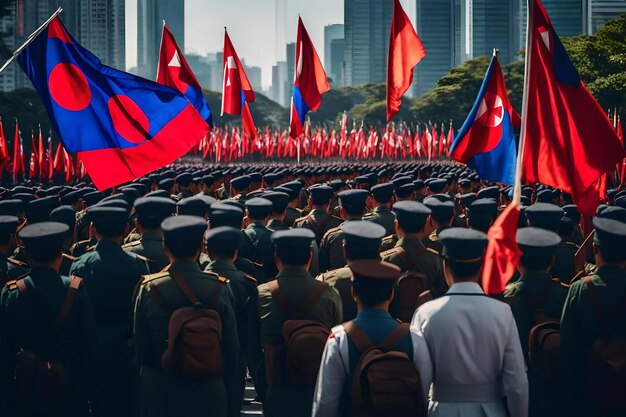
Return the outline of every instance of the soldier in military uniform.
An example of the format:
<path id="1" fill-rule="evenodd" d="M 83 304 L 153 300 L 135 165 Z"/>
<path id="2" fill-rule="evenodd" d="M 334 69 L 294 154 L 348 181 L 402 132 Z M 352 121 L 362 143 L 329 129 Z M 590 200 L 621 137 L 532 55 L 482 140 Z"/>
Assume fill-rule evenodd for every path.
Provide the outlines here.
<path id="1" fill-rule="evenodd" d="M 244 230 L 244 232 L 252 243 L 253 247 L 252 260 L 259 262 L 270 276 L 275 274 L 276 268 L 274 261 L 273 246 L 272 248 L 271 237 L 272 232 L 266 227 L 272 210 L 272 202 L 266 199 L 257 197 L 246 201 L 246 208 L 250 223 Z"/>
<path id="2" fill-rule="evenodd" d="M 154 273 L 159 272 L 169 264 L 169 260 L 164 250 L 161 230 L 160 225 L 162 221 L 173 214 L 176 208 L 175 203 L 170 199 L 159 197 L 144 197 L 136 200 L 134 205 L 136 217 L 135 222 L 136 229 L 142 237 L 138 240 L 124 245 L 121 247 L 128 252 L 137 254 L 146 258 L 150 272 Z"/>
<path id="3" fill-rule="evenodd" d="M 504 295 L 504 301 L 509 304 L 516 322 L 522 348 L 528 369 L 529 387 L 529 416 L 552 416 L 559 415 L 558 402 L 554 400 L 554 394 L 550 387 L 555 383 L 543 377 L 529 362 L 529 335 L 532 328 L 539 323 L 550 320 L 559 321 L 567 293 L 567 287 L 558 280 L 551 277 L 549 273 L 560 239 L 556 233 L 537 228 L 529 227 L 520 229 L 517 233 L 517 242 L 522 254 L 518 267 L 521 275 L 518 281 L 507 286 Z"/>
<path id="4" fill-rule="evenodd" d="M 177 195 L 177 199 L 180 200 L 194 196 L 190 188 L 193 179 L 191 174 L 187 173 L 182 173 L 175 178 L 176 188 L 178 192 Z"/>
<path id="5" fill-rule="evenodd" d="M 371 188 L 371 193 L 373 200 L 373 210 L 364 216 L 363 220 L 371 221 L 384 227 L 387 235 L 392 235 L 395 231 L 395 217 L 391 210 L 393 194 L 393 183 L 377 184 Z"/>
<path id="6" fill-rule="evenodd" d="M 564 210 L 556 205 L 549 203 L 538 203 L 526 208 L 524 212 L 530 226 L 537 227 L 557 233 L 559 228 L 560 222 L 564 214 Z M 556 250 L 555 261 L 550 271 L 551 275 L 568 285 L 578 271 L 577 270 L 575 255 L 578 250 L 578 246 L 574 243 L 562 240 Z"/>
<path id="7" fill-rule="evenodd" d="M 310 231 L 305 229 L 293 229 L 286 231 L 277 232 L 272 236 L 279 272 L 275 279 L 283 298 L 293 309 L 303 305 L 317 286 L 322 284 L 315 280 L 307 271 L 311 258 L 310 247 L 315 235 Z M 314 386 L 301 386 L 294 384 L 274 386 L 269 388 L 263 385 L 265 371 L 262 365 L 259 375 L 259 391 L 264 397 L 264 413 L 269 417 L 306 416 L 311 414 Z M 259 346 L 265 346 L 268 342 L 281 335 L 284 322 L 290 318 L 288 314 L 274 298 L 268 284 L 263 284 L 258 287 L 259 298 L 260 334 Z M 317 321 L 329 329 L 342 322 L 342 309 L 340 296 L 334 288 L 327 286 L 309 311 L 307 319 Z"/>
<path id="8" fill-rule="evenodd" d="M 245 175 L 234 178 L 230 181 L 230 195 L 229 199 L 242 202 L 243 204 L 247 199 L 247 195 L 249 187 L 250 181 L 248 176 Z"/>
<path id="9" fill-rule="evenodd" d="M 98 360 L 94 368 L 96 387 L 92 403 L 92 410 L 95 416 L 123 415 L 131 415 L 133 374 L 131 363 L 132 351 L 128 342 L 131 338 L 133 302 L 133 293 L 140 280 L 148 271 L 145 260 L 138 255 L 126 252 L 121 248 L 122 237 L 127 225 L 128 211 L 122 207 L 104 206 L 93 206 L 88 213 L 98 242 L 93 250 L 75 259 L 70 271 L 71 275 L 83 278 L 85 287 L 92 301 L 96 320 L 98 339 L 96 350 Z"/>
<path id="10" fill-rule="evenodd" d="M 228 279 L 228 285 L 232 290 L 234 297 L 234 312 L 236 317 L 238 338 L 240 347 L 239 366 L 239 376 L 240 398 L 243 399 L 245 385 L 246 363 L 250 369 L 258 369 L 262 355 L 259 349 L 253 351 L 253 346 L 248 343 L 248 338 L 252 331 L 258 331 L 259 319 L 257 312 L 258 299 L 257 282 L 253 277 L 238 270 L 234 263 L 237 249 L 244 235 L 239 229 L 224 226 L 210 229 L 205 236 L 205 243 L 207 252 L 211 260 L 205 271 L 215 273 Z"/>
<path id="11" fill-rule="evenodd" d="M 60 269 L 60 274 L 64 276 L 69 276 L 69 272 L 72 264 L 75 258 L 70 253 L 70 248 L 76 237 L 76 210 L 71 206 L 66 205 L 57 208 L 52 211 L 50 215 L 50 221 L 59 222 L 68 225 L 70 231 L 63 246 L 62 263 Z"/>
<path id="12" fill-rule="evenodd" d="M 9 280 L 14 280 L 21 276 L 25 275 L 29 270 L 29 266 L 26 262 L 18 261 L 11 258 L 12 255 L 17 245 L 16 232 L 18 224 L 18 218 L 14 216 L 1 215 L 0 218 L 0 290 Z"/>
<path id="13" fill-rule="evenodd" d="M 196 261 L 201 249 L 203 237 L 206 231 L 206 222 L 199 218 L 191 216 L 178 216 L 165 219 L 161 226 L 166 249 L 172 266 L 166 271 L 144 277 L 137 298 L 134 317 L 135 347 L 141 375 L 141 416 L 165 416 L 172 417 L 198 415 L 208 415 L 222 417 L 239 417 L 241 408 L 239 362 L 239 347 L 232 292 L 227 285 L 228 279 L 214 273 L 201 271 Z M 213 305 L 221 320 L 222 344 L 221 349 L 223 369 L 221 377 L 192 378 L 168 375 L 161 366 L 161 358 L 167 347 L 169 319 L 173 311 L 179 308 L 191 306 L 191 302 L 185 294 L 190 292 L 204 305 Z M 214 304 L 211 297 L 217 297 Z"/>
<path id="14" fill-rule="evenodd" d="M 289 202 L 289 195 L 283 192 L 271 191 L 262 193 L 262 197 L 272 202 L 272 210 L 269 221 L 268 220 L 266 228 L 272 232 L 287 230 L 290 228 L 284 222 L 286 214 L 286 209 Z"/>
<path id="15" fill-rule="evenodd" d="M 289 193 L 289 202 L 286 211 L 284 222 L 288 227 L 293 227 L 295 221 L 302 216 L 302 210 L 298 206 L 300 199 L 300 194 L 303 188 L 303 184 L 299 181 L 292 181 L 283 184 L 275 189 L 275 191 L 283 191 Z"/>
<path id="16" fill-rule="evenodd" d="M 352 221 L 347 223 L 342 227 L 343 233 L 343 249 L 347 262 L 365 259 L 374 260 L 380 260 L 379 251 L 381 240 L 385 233 L 385 229 L 381 226 L 372 222 L 364 221 Z M 321 274 L 316 279 L 322 281 L 335 288 L 341 297 L 343 309 L 343 316 L 344 320 L 351 320 L 355 318 L 357 314 L 357 306 L 353 298 L 351 282 L 352 273 L 348 267 L 344 266 Z"/>
<path id="17" fill-rule="evenodd" d="M 89 417 L 88 403 L 90 375 L 93 356 L 94 332 L 95 328 L 93 311 L 86 291 L 81 287 L 81 279 L 71 279 L 59 274 L 62 246 L 69 232 L 69 226 L 54 222 L 44 222 L 22 228 L 19 235 L 33 269 L 18 282 L 10 281 L 0 294 L 0 393 L 0 414 L 4 416 L 25 415 L 54 415 L 76 417 Z M 59 402 L 58 407 L 39 413 L 36 409 L 50 404 L 41 403 L 46 393 L 40 392 L 41 387 L 33 384 L 28 379 L 16 380 L 16 353 L 24 357 L 24 352 L 30 352 L 41 360 L 50 364 L 59 363 L 63 365 L 67 376 L 65 389 L 60 395 L 64 396 Z M 63 357 L 51 353 L 49 335 L 52 331 L 56 340 L 63 340 Z M 17 383 L 25 384 L 22 389 L 18 389 Z M 73 299 L 67 301 L 71 292 Z"/>
<path id="18" fill-rule="evenodd" d="M 312 209 L 308 214 L 295 220 L 293 226 L 295 228 L 307 228 L 313 231 L 316 236 L 317 245 L 321 244 L 322 238 L 328 230 L 338 227 L 341 224 L 342 220 L 331 215 L 329 211 L 329 204 L 334 195 L 332 187 L 321 185 L 317 185 L 309 188 L 308 206 Z"/>
<path id="19" fill-rule="evenodd" d="M 615 387 L 607 386 L 587 373 L 593 345 L 599 340 L 623 344 L 626 338 L 626 223 L 607 218 L 596 217 L 593 221 L 595 232 L 593 250 L 598 268 L 595 274 L 584 278 L 572 284 L 569 290 L 561 318 L 559 385 L 562 389 L 560 396 L 563 407 L 560 415 L 575 416 L 594 416 L 605 417 L 622 415 L 626 412 L 621 391 L 615 391 Z M 616 363 L 624 363 L 625 356 L 622 346 L 619 356 L 612 355 Z"/>
<path id="20" fill-rule="evenodd" d="M 427 236 L 422 239 L 422 241 L 425 247 L 432 249 L 438 253 L 441 253 L 442 247 L 441 243 L 438 240 L 439 233 L 451 226 L 454 214 L 454 204 L 450 201 L 441 201 L 434 197 L 429 197 L 424 200 L 424 205 L 431 210 L 430 216 L 427 220 L 426 229 Z"/>
<path id="21" fill-rule="evenodd" d="M 424 246 L 420 237 L 422 235 L 427 218 L 431 215 L 431 210 L 421 203 L 410 201 L 396 202 L 393 207 L 396 218 L 396 234 L 399 239 L 394 248 L 381 253 L 381 259 L 397 266 L 403 271 L 412 270 L 418 270 L 425 274 L 428 279 L 431 293 L 434 298 L 443 295 L 447 289 L 444 276 L 441 258 L 437 252 Z M 392 314 L 396 313 L 397 304 L 393 303 L 392 308 Z"/>
<path id="22" fill-rule="evenodd" d="M 339 227 L 328 230 L 322 239 L 320 246 L 320 271 L 326 271 L 339 268 L 345 266 L 346 262 L 342 246 L 343 244 L 343 235 L 342 226 L 351 221 L 360 220 L 364 214 L 366 206 L 366 201 L 369 191 L 365 190 L 348 190 L 339 193 L 341 215 L 345 220 Z"/>

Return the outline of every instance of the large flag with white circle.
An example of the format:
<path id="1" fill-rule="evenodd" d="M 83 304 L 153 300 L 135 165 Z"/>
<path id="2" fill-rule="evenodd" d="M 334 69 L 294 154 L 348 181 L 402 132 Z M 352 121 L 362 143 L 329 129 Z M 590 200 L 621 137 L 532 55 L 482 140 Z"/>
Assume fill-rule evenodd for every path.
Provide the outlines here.
<path id="1" fill-rule="evenodd" d="M 85 49 L 70 35 L 57 16 L 21 53 L 17 59 L 35 87 L 66 150 L 78 154 L 97 188 L 101 190 L 130 181 L 172 162 L 186 153 L 208 134 L 209 127 L 203 118 L 183 94 L 171 88 L 104 65 L 92 53 Z"/>

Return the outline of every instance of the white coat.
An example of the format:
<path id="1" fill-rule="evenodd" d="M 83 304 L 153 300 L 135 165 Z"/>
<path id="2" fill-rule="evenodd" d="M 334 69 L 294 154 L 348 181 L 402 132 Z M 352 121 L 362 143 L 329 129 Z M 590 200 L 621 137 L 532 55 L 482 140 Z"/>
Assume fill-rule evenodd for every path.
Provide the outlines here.
<path id="1" fill-rule="evenodd" d="M 506 397 L 510 417 L 528 417 L 528 384 L 523 356 L 515 321 L 509 306 L 486 296 L 477 283 L 457 283 L 452 286 L 445 296 L 420 306 L 414 315 L 411 325 L 411 334 L 416 336 L 414 340 L 416 353 L 428 351 L 428 355 L 415 358 L 419 370 L 427 362 L 431 362 L 433 370 L 433 381 L 422 382 L 430 386 L 429 416 L 462 417 L 506 417 L 508 413 L 501 397 Z"/>

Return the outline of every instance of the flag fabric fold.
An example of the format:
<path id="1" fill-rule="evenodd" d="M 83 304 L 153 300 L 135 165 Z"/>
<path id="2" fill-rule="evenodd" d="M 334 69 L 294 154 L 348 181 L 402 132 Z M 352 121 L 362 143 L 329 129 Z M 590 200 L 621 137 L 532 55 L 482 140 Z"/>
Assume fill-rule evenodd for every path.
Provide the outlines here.
<path id="1" fill-rule="evenodd" d="M 426 55 L 426 51 L 411 22 L 401 5 L 399 0 L 394 0 L 393 9 L 393 13 L 388 52 L 387 71 L 387 102 L 386 119 L 388 123 L 393 117 L 400 110 L 402 98 L 412 83 L 413 77 L 413 69 L 421 60 Z"/>
<path id="2" fill-rule="evenodd" d="M 306 114 L 310 111 L 315 112 L 321 104 L 323 93 L 327 92 L 330 88 L 323 66 L 310 37 L 303 23 L 301 18 L 299 18 L 296 45 L 296 49 L 294 75 L 294 85 L 291 105 L 290 130 L 290 137 L 296 139 L 303 133 Z"/>
<path id="3" fill-rule="evenodd" d="M 513 185 L 517 156 L 517 143 L 513 127 L 513 119 L 519 120 L 519 116 L 510 103 L 503 74 L 496 54 L 494 54 L 475 102 L 467 118 L 450 147 L 450 157 L 459 162 L 464 163 L 477 172 L 482 179 Z"/>
<path id="4" fill-rule="evenodd" d="M 528 182 L 536 182 L 558 188 L 570 193 L 582 214 L 593 215 L 601 198 L 597 184 L 599 178 L 614 168 L 616 164 L 626 156 L 608 116 L 586 88 L 555 31 L 548 15 L 539 0 L 531 0 L 531 23 L 529 32 L 531 49 L 529 56 L 530 73 L 526 78 L 528 93 L 527 115 L 523 121 L 526 125 L 526 136 L 523 159 L 523 178 Z"/>
<path id="5" fill-rule="evenodd" d="M 63 149 L 77 154 L 98 189 L 103 190 L 135 179 L 172 162 L 186 153 L 208 133 L 209 127 L 203 118 L 185 96 L 171 88 L 103 65 L 100 60 L 77 43 L 65 29 L 58 16 L 21 52 L 17 59 L 21 66 L 33 83 L 63 144 Z"/>

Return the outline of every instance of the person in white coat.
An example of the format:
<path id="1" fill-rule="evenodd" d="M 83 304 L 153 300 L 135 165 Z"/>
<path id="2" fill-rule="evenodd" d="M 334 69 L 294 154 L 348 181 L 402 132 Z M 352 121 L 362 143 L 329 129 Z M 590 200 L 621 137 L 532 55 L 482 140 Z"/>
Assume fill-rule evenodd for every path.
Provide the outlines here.
<path id="1" fill-rule="evenodd" d="M 352 384 L 354 374 L 358 372 L 357 365 L 363 353 L 357 346 L 365 340 L 371 346 L 392 345 L 392 349 L 386 351 L 400 352 L 407 355 L 407 365 L 416 367 L 415 357 L 424 359 L 421 368 L 417 369 L 416 383 L 412 392 L 395 392 L 388 409 L 380 415 L 397 415 L 402 412 L 417 416 L 426 411 L 428 383 L 432 380 L 432 371 L 427 348 L 423 343 L 417 344 L 407 325 L 401 325 L 387 312 L 393 295 L 394 283 L 400 275 L 400 269 L 395 265 L 375 260 L 359 260 L 348 263 L 352 273 L 352 294 L 357 304 L 358 314 L 354 320 L 335 327 L 325 347 L 319 372 L 313 402 L 312 417 L 334 417 L 352 414 L 353 409 L 360 407 L 352 402 Z M 414 403 L 408 407 L 397 406 L 400 404 Z M 366 403 L 365 408 L 370 412 L 374 411 Z M 373 399 L 366 398 L 364 404 Z"/>
<path id="2" fill-rule="evenodd" d="M 509 306 L 485 295 L 479 283 L 484 253 L 488 242 L 487 235 L 479 231 L 461 228 L 452 228 L 441 232 L 438 239 L 443 244 L 444 272 L 450 289 L 445 296 L 421 305 L 414 315 L 411 325 L 411 333 L 415 335 L 416 364 L 419 369 L 427 364 L 433 367 L 432 380 L 425 382 L 430 388 L 429 416 L 480 417 L 526 417 L 528 413 L 528 384 L 522 350 L 515 321 Z"/>

